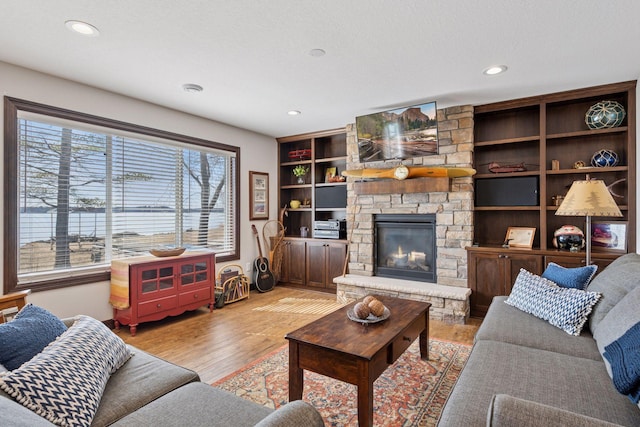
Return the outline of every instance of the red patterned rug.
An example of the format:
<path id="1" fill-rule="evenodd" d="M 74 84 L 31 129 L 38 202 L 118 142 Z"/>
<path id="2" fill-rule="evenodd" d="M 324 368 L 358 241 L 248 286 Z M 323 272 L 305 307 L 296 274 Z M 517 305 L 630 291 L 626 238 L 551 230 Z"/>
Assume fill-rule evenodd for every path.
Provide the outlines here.
<path id="1" fill-rule="evenodd" d="M 417 339 L 406 352 L 374 382 L 374 426 L 434 426 L 449 395 L 471 351 L 471 345 L 429 339 L 429 361 L 420 359 Z M 281 348 L 255 361 L 217 382 L 213 385 L 260 404 L 273 408 L 277 408 L 288 402 L 288 345 Z M 312 404 L 320 413 L 328 426 L 357 426 L 357 391 L 356 386 L 304 370 L 304 383 L 303 400 Z"/>

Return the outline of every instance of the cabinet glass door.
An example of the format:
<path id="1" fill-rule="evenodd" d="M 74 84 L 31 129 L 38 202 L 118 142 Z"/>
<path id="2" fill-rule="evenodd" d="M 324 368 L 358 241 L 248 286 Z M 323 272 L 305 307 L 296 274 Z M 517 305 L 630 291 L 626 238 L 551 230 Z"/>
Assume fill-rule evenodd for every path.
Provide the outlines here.
<path id="1" fill-rule="evenodd" d="M 180 265 L 180 282 L 182 286 L 190 286 L 188 285 L 207 283 L 209 280 L 209 264 L 204 260 Z"/>
<path id="2" fill-rule="evenodd" d="M 152 267 L 141 270 L 140 281 L 141 284 L 140 289 L 142 295 L 148 294 L 159 291 L 173 288 L 174 284 L 174 266 L 163 266 L 161 267 Z"/>

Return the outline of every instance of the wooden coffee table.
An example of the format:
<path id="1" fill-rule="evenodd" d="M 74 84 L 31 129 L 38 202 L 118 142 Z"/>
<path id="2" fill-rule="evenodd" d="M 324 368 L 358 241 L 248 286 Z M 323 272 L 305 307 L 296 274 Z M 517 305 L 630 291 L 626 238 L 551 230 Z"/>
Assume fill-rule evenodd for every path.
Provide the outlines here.
<path id="1" fill-rule="evenodd" d="M 419 337 L 421 359 L 428 359 L 428 331 L 429 311 L 431 304 L 422 302 L 383 296 L 378 297 L 390 311 L 390 317 L 378 323 L 364 325 L 350 320 L 347 316 L 347 312 L 355 303 L 349 305 L 302 327 L 286 335 L 289 342 L 289 401 L 302 399 L 303 383 L 303 370 L 307 369 L 357 386 L 358 392 L 358 421 L 360 426 L 373 426 L 373 382 Z"/>

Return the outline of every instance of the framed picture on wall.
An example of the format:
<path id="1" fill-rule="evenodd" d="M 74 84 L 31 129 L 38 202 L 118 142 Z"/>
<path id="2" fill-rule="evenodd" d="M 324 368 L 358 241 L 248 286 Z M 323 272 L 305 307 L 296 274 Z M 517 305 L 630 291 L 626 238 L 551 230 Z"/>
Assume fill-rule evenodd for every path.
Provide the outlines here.
<path id="1" fill-rule="evenodd" d="M 612 252 L 627 253 L 627 221 L 595 221 L 591 223 L 591 247 L 594 252 Z"/>
<path id="2" fill-rule="evenodd" d="M 505 245 L 516 248 L 532 248 L 533 243 L 535 235 L 536 227 L 508 227 L 507 233 L 505 239 Z"/>
<path id="3" fill-rule="evenodd" d="M 249 172 L 250 216 L 250 220 L 268 220 L 269 216 L 269 177 L 268 173 L 251 171 Z"/>

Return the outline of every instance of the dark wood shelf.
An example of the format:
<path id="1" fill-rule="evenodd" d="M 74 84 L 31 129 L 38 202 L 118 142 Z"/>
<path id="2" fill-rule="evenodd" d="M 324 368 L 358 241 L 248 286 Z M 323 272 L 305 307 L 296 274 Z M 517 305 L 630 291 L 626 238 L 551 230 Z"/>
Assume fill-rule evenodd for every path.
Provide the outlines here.
<path id="1" fill-rule="evenodd" d="M 548 134 L 545 139 L 552 139 L 569 138 L 591 136 L 606 134 L 610 134 L 623 133 L 628 131 L 628 126 L 622 126 L 615 128 L 602 129 L 596 130 L 586 130 L 569 132 L 552 134 Z"/>
<path id="2" fill-rule="evenodd" d="M 496 140 L 483 141 L 479 141 L 474 144 L 475 147 L 480 147 L 493 146 L 507 144 L 511 144 L 525 142 L 532 142 L 539 141 L 540 137 L 537 135 L 533 136 L 529 136 L 523 137 L 511 138 Z"/>

